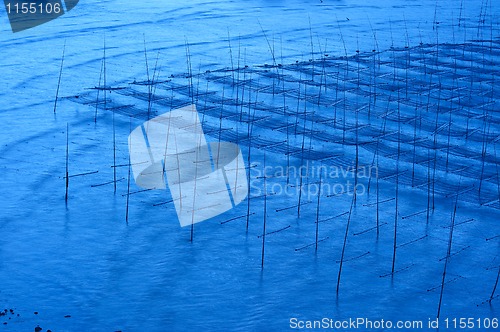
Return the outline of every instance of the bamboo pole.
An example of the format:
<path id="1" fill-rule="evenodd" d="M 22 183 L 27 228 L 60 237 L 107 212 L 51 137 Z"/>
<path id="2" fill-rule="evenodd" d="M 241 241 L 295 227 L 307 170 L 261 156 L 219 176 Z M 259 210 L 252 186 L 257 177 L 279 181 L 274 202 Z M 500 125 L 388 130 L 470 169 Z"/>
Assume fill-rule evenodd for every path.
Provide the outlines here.
<path id="1" fill-rule="evenodd" d="M 54 103 L 54 107 L 53 111 L 55 115 L 56 112 L 57 104 L 60 87 L 63 69 L 64 60 L 65 54 L 66 40 L 65 40 L 63 48 L 63 53 L 62 55 L 60 68 L 58 82 L 55 99 Z"/>
<path id="2" fill-rule="evenodd" d="M 448 244 L 447 253 L 442 277 L 440 295 L 437 313 L 437 318 L 441 317 L 440 316 L 441 311 L 444 288 L 446 276 L 449 259 L 451 255 L 453 236 L 455 224 L 455 220 L 458 202 L 458 198 L 460 189 L 460 185 L 461 181 L 460 179 L 459 187 L 457 191 L 451 223 Z"/>
<path id="3" fill-rule="evenodd" d="M 69 123 L 67 123 L 66 138 L 66 159 L 65 182 L 65 199 L 66 203 L 68 201 L 69 181 Z"/>
<path id="4" fill-rule="evenodd" d="M 128 169 L 127 188 L 126 208 L 126 223 L 128 226 L 129 216 L 129 208 L 130 192 L 131 172 L 131 157 L 129 152 L 128 161 Z M 131 131 L 132 122 L 131 118 L 131 116 L 129 119 L 129 125 Z M 115 183 L 116 186 L 116 180 L 114 183 Z"/>
<path id="5" fill-rule="evenodd" d="M 316 221 L 315 240 L 315 249 L 317 252 L 318 248 L 319 226 L 320 203 L 321 194 L 322 186 L 322 171 L 320 171 L 319 187 L 318 192 L 317 200 L 316 217 Z"/>
<path id="6" fill-rule="evenodd" d="M 266 176 L 264 173 L 264 209 L 263 224 L 262 243 L 261 262 L 261 266 L 262 270 L 264 268 L 265 248 L 266 227 L 267 217 L 267 189 Z M 264 150 L 264 170 L 266 166 L 266 153 Z"/>
<path id="7" fill-rule="evenodd" d="M 343 244 L 341 256 L 339 269 L 338 274 L 336 289 L 336 293 L 338 297 L 340 285 L 341 280 L 341 276 L 343 265 L 345 253 L 345 250 L 348 236 L 351 219 L 353 206 L 354 206 L 354 197 L 353 197 L 350 208 L 349 213 L 348 220 L 346 226 Z"/>

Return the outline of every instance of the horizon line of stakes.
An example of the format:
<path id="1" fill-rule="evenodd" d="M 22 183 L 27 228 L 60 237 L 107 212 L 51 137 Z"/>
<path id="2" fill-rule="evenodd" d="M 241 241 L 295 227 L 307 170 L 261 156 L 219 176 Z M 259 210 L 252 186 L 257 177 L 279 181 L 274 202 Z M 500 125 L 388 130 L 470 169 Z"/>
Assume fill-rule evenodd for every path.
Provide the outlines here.
<path id="1" fill-rule="evenodd" d="M 391 260 L 387 262 L 387 272 L 379 278 L 391 277 L 415 267 L 398 264 L 398 249 L 415 245 L 433 236 L 427 226 L 422 234 L 412 234 L 405 223 L 424 216 L 426 226 L 440 218 L 448 220 L 449 231 L 446 252 L 437 262 L 444 265 L 439 286 L 428 288 L 428 292 L 439 291 L 438 318 L 442 307 L 445 285 L 464 277 L 446 278 L 450 257 L 456 256 L 469 248 L 454 249 L 453 235 L 457 226 L 476 223 L 477 219 L 458 221 L 457 209 L 461 203 L 500 210 L 500 187 L 497 149 L 500 139 L 500 117 L 496 108 L 499 43 L 494 37 L 493 18 L 487 21 L 487 3 L 476 25 L 467 27 L 461 13 L 455 29 L 465 35 L 462 42 L 439 44 L 439 24 L 434 17 L 435 43 L 411 42 L 406 31 L 405 46 L 379 50 L 376 33 L 373 29 L 373 48 L 349 56 L 340 24 L 337 31 L 344 53 L 336 57 L 327 52 L 327 41 L 314 43 L 313 32 L 310 28 L 310 59 L 285 65 L 280 37 L 278 50 L 262 28 L 262 34 L 272 56 L 272 65 L 249 67 L 246 63 L 246 48 L 233 48 L 230 34 L 227 38 L 231 64 L 229 68 L 193 73 L 189 41 L 185 43 L 187 73 L 162 78 L 159 51 L 152 71 L 149 64 L 145 36 L 143 49 L 147 79 L 117 86 L 108 85 L 105 37 L 97 86 L 80 95 L 58 98 L 64 62 L 63 52 L 54 107 L 56 113 L 58 99 L 67 99 L 93 108 L 95 124 L 101 112 L 112 112 L 112 180 L 94 184 L 92 188 L 111 185 L 116 195 L 118 182 L 127 180 L 125 218 L 128 225 L 130 197 L 145 190 L 130 192 L 130 161 L 117 165 L 117 151 L 115 113 L 126 120 L 130 131 L 133 119 L 146 121 L 166 110 L 196 104 L 206 136 L 216 140 L 237 143 L 246 155 L 248 182 L 263 180 L 263 194 L 249 196 L 243 204 L 247 213 L 219 222 L 223 224 L 240 220 L 248 233 L 251 218 L 262 216 L 262 232 L 257 236 L 262 242 L 261 265 L 264 269 L 267 236 L 279 236 L 295 226 L 281 223 L 280 215 L 294 213 L 301 225 L 310 224 L 315 238 L 293 249 L 296 253 L 313 247 L 315 252 L 335 234 L 342 234 L 335 290 L 340 295 L 343 265 L 371 256 L 370 250 L 354 257 L 347 257 L 347 247 L 355 245 L 355 237 L 372 236 L 375 243 L 387 227 L 393 238 Z M 268 166 L 269 160 L 280 160 L 286 170 L 312 163 L 320 167 L 338 167 L 352 170 L 354 182 L 354 192 L 327 192 L 321 189 L 330 180 L 325 172 L 305 173 L 275 177 L 266 175 L 252 179 L 252 168 Z M 98 170 L 90 172 L 72 171 L 79 167 L 70 165 L 70 127 L 68 123 L 66 133 L 65 199 L 67 203 L 71 178 L 98 174 Z M 296 188 L 296 194 L 288 196 L 285 201 L 288 205 L 272 210 L 270 206 L 275 192 L 268 192 L 269 181 Z M 500 267 L 493 249 L 483 254 L 491 256 L 492 265 L 484 269 L 491 274 L 491 290 L 480 305 L 494 301 L 500 273 Z M 421 198 L 422 211 L 409 211 L 402 203 L 401 190 Z M 354 212 L 369 211 L 372 220 L 362 220 L 363 229 L 353 232 Z M 361 165 L 376 168 L 376 175 L 364 179 L 357 176 Z M 344 206 L 345 210 L 334 214 L 321 208 L 329 205 Z M 450 200 L 452 211 L 441 211 L 435 208 L 446 199 Z M 494 249 L 500 235 L 493 233 L 485 239 Z M 360 180 L 368 195 L 360 195 L 356 190 Z M 315 200 L 303 193 L 315 185 Z M 126 168 L 126 175 L 118 179 L 117 171 Z M 190 231 L 190 241 L 194 240 L 194 224 Z M 155 208 L 172 202 L 154 203 Z"/>

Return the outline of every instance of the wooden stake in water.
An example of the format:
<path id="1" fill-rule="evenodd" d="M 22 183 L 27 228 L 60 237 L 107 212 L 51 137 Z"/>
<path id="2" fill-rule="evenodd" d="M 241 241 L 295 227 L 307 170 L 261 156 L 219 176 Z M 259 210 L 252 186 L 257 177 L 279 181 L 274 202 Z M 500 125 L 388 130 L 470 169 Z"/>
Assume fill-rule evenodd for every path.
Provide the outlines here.
<path id="1" fill-rule="evenodd" d="M 114 189 L 114 193 L 116 193 L 116 189 L 117 187 L 116 182 L 117 184 L 117 179 L 116 168 L 117 170 L 116 163 L 116 134 L 115 117 L 115 113 L 113 110 L 112 115 L 112 123 L 113 147 L 113 179 Z"/>
<path id="2" fill-rule="evenodd" d="M 146 69 L 147 78 L 148 96 L 148 108 L 147 112 L 148 116 L 148 121 L 151 117 L 150 115 L 151 109 L 152 89 L 152 83 L 150 78 L 149 67 L 147 52 L 146 42 L 145 35 L 143 35 L 144 53 Z"/>
<path id="3" fill-rule="evenodd" d="M 346 122 L 346 106 L 347 108 L 346 102 L 347 98 L 346 97 L 346 82 L 348 78 L 349 74 L 349 60 L 346 45 L 340 25 L 337 17 L 336 15 L 337 23 L 340 35 L 344 50 L 344 54 L 346 59 L 346 69 L 344 74 L 343 85 L 343 94 L 344 92 L 343 99 L 343 128 L 342 139 L 342 143 L 345 144 Z"/>
<path id="4" fill-rule="evenodd" d="M 399 164 L 400 160 L 401 140 L 401 129 L 400 106 L 400 91 L 398 87 L 397 111 L 398 113 L 398 149 L 396 165 L 396 189 L 395 208 L 394 231 L 393 252 L 392 267 L 391 272 L 394 277 L 396 257 L 397 243 L 397 234 L 399 214 L 398 208 L 399 206 Z M 395 63 L 395 56 L 393 51 L 394 61 Z M 396 82 L 396 77 L 394 79 Z"/>
<path id="5" fill-rule="evenodd" d="M 59 75 L 58 82 L 55 99 L 53 112 L 56 113 L 56 109 L 57 105 L 58 97 L 62 75 L 64 61 L 65 53 L 66 42 L 65 40 L 64 44 L 62 57 L 61 62 Z"/>
<path id="6" fill-rule="evenodd" d="M 457 209 L 458 199 L 460 188 L 461 179 L 460 178 L 459 185 L 459 189 L 457 190 L 455 202 L 454 209 L 451 222 L 449 238 L 446 258 L 442 277 L 441 286 L 440 296 L 439 301 L 437 314 L 437 318 L 439 318 L 442 304 L 443 295 L 446 276 L 448 263 L 450 258 L 451 254 L 452 243 L 454 230 L 456 213 Z"/>
<path id="7" fill-rule="evenodd" d="M 463 5 L 463 0 L 461 0 L 460 4 L 460 8 L 458 21 L 458 25 L 460 28 L 461 24 L 462 17 Z"/>
<path id="8" fill-rule="evenodd" d="M 104 35 L 103 54 L 103 75 L 104 93 L 104 110 L 108 109 L 107 108 L 107 85 L 106 66 L 106 36 Z"/>
<path id="9" fill-rule="evenodd" d="M 356 205 L 357 197 L 358 174 L 359 160 L 359 129 L 358 131 L 359 123 L 358 107 L 359 105 L 359 98 L 358 98 L 360 90 L 360 72 L 359 47 L 358 43 L 356 54 L 357 64 L 357 90 L 356 99 L 355 122 L 355 151 L 355 180 L 353 193 L 354 195 L 354 201 Z"/>
<path id="10" fill-rule="evenodd" d="M 377 239 L 378 239 L 380 231 L 379 212 L 380 197 L 379 184 L 379 177 L 378 173 L 379 165 L 379 155 L 378 148 L 380 139 L 378 138 L 377 137 L 377 142 L 376 161 L 376 172 L 377 170 L 376 179 L 376 202 L 377 200 L 376 209 L 376 217 L 377 235 Z"/>
<path id="11" fill-rule="evenodd" d="M 326 52 L 328 45 L 328 39 L 326 39 L 325 43 L 325 47 L 323 50 L 319 41 L 318 39 L 318 42 L 320 50 L 320 54 L 322 54 L 322 67 L 320 79 L 320 83 L 318 93 L 318 107 L 322 106 L 321 105 L 321 100 L 322 94 L 321 94 L 323 82 L 324 82 L 324 94 L 327 95 L 327 91 L 328 87 L 327 84 L 327 80 L 328 76 L 326 74 L 326 56 L 327 56 Z"/>
<path id="12" fill-rule="evenodd" d="M 302 75 L 302 71 L 299 71 L 298 90 L 297 104 L 296 109 L 295 120 L 294 137 L 298 136 L 297 135 L 297 131 L 299 120 L 300 105 L 301 95 L 301 87 Z"/>
<path id="13" fill-rule="evenodd" d="M 487 152 L 488 142 L 489 130 L 491 122 L 492 121 L 488 121 L 489 118 L 487 109 L 486 111 L 485 109 L 483 112 L 483 131 L 482 135 L 483 135 L 482 145 L 481 162 L 482 167 L 481 165 L 480 181 L 478 191 L 479 198 L 481 205 L 481 197 L 483 182 L 485 180 L 484 176 L 485 164 Z"/>
<path id="14" fill-rule="evenodd" d="M 186 59 L 188 71 L 189 83 L 189 88 L 191 100 L 192 104 L 194 104 L 194 96 L 193 77 L 192 66 L 191 61 L 191 57 L 189 45 L 187 38 L 185 39 L 186 55 Z"/>
<path id="15" fill-rule="evenodd" d="M 398 206 L 399 204 L 398 199 L 399 183 L 398 174 L 396 177 L 396 194 L 395 209 L 394 228 L 393 247 L 393 251 L 392 266 L 391 273 L 394 274 L 395 270 L 396 255 L 397 247 L 397 235 L 399 215 Z M 399 172 L 399 170 L 396 171 Z"/>
<path id="16" fill-rule="evenodd" d="M 231 41 L 229 27 L 227 32 L 228 36 L 228 41 L 230 57 L 231 67 L 232 79 L 232 83 L 233 89 L 235 85 L 235 81 L 234 66 L 233 55 Z"/>
<path id="17" fill-rule="evenodd" d="M 320 202 L 322 186 L 322 171 L 320 171 L 319 187 L 318 192 L 317 202 L 316 217 L 316 223 L 315 242 L 315 249 L 317 252 L 318 247 L 319 227 L 319 222 L 320 206 Z"/>
<path id="18" fill-rule="evenodd" d="M 190 241 L 193 242 L 194 236 L 194 228 L 196 208 L 196 198 L 198 173 L 199 157 L 199 153 L 200 149 L 196 148 L 195 168 L 194 182 L 193 195 L 193 202 L 191 216 L 192 217 L 190 235 Z M 217 154 L 217 159 L 215 169 L 220 169 L 219 159 L 220 153 L 220 142 Z M 197 145 L 198 147 L 202 146 L 202 139 L 205 138 L 201 135 L 199 135 Z M 201 128 L 201 124 L 198 123 L 198 117 L 195 117 L 195 127 L 196 129 L 199 125 Z M 179 162 L 177 165 L 178 169 L 180 167 Z"/>
<path id="19" fill-rule="evenodd" d="M 249 185 L 251 182 L 250 178 L 251 164 L 251 149 L 252 145 L 253 127 L 254 122 L 255 118 L 255 109 L 254 109 L 252 118 L 250 118 L 251 102 L 251 91 L 249 88 L 248 107 L 248 117 L 247 130 L 249 139 L 248 150 L 247 162 L 249 169 L 247 175 L 247 180 Z M 246 228 L 246 232 L 248 233 L 250 213 L 250 211 L 251 193 L 249 192 L 247 200 L 247 205 Z M 250 81 L 251 79 L 251 73 L 250 75 Z"/>
<path id="20" fill-rule="evenodd" d="M 343 244 L 341 256 L 337 282 L 336 291 L 337 296 L 338 296 L 341 278 L 342 269 L 344 260 L 345 252 L 346 245 L 348 236 L 351 219 L 352 211 L 354 204 L 354 195 L 353 197 L 349 212 L 348 220 L 346 226 L 345 234 Z"/>
<path id="21" fill-rule="evenodd" d="M 128 163 L 128 174 L 127 185 L 126 212 L 126 223 L 128 226 L 129 212 L 129 205 L 130 191 L 130 187 L 131 169 L 131 159 L 130 154 L 129 152 Z M 131 131 L 131 125 L 132 121 L 130 117 L 130 124 L 129 126 Z M 116 180 L 115 183 L 116 185 Z"/>
<path id="22" fill-rule="evenodd" d="M 497 288 L 500 276 L 500 267 L 499 265 L 498 272 L 494 286 L 490 297 L 489 302 L 491 303 L 492 299 L 493 301 L 494 295 L 495 293 Z"/>
<path id="23" fill-rule="evenodd" d="M 313 42 L 312 29 L 310 17 L 309 18 L 309 28 L 310 38 L 311 56 L 312 69 L 311 72 L 311 81 L 314 82 L 315 65 L 314 58 L 314 49 Z M 321 91 L 321 86 L 319 90 Z"/>
<path id="24" fill-rule="evenodd" d="M 260 22 L 261 21 L 258 21 L 259 25 L 264 36 L 266 40 L 267 44 L 272 56 L 273 61 L 273 65 L 277 70 L 278 73 L 278 69 L 275 55 L 274 50 L 274 49 L 271 45 L 267 36 Z"/>
<path id="25" fill-rule="evenodd" d="M 430 151 L 430 147 L 428 147 L 427 150 L 428 161 L 427 174 L 427 204 L 426 219 L 427 225 L 429 222 L 430 212 L 431 192 L 431 166 Z"/>
<path id="26" fill-rule="evenodd" d="M 452 118 L 452 114 L 454 109 L 453 100 L 455 99 L 454 94 L 454 90 L 456 85 L 458 89 L 458 84 L 456 84 L 457 69 L 457 59 L 455 53 L 453 57 L 454 59 L 454 75 L 452 79 L 452 83 L 451 96 L 449 100 L 450 104 L 450 107 L 448 123 L 448 131 L 447 144 L 446 161 L 445 165 L 446 169 L 446 172 L 448 172 L 449 160 L 451 136 Z M 453 24 L 452 23 L 452 28 L 453 44 L 455 44 L 455 33 Z M 457 52 L 456 51 L 454 47 L 453 49 L 453 53 Z M 460 93 L 458 93 L 458 97 L 460 100 Z M 453 20 L 453 15 L 452 17 L 452 22 Z"/>
<path id="27" fill-rule="evenodd" d="M 99 80 L 97 91 L 96 101 L 94 119 L 94 123 L 98 122 L 97 121 L 97 118 L 99 102 L 99 97 L 101 88 L 101 84 L 102 80 L 103 72 L 104 61 L 101 61 L 101 67 L 100 71 Z"/>
<path id="28" fill-rule="evenodd" d="M 69 182 L 69 125 L 67 122 L 66 141 L 66 162 L 65 181 L 65 200 L 67 203 L 68 198 Z"/>
<path id="29" fill-rule="evenodd" d="M 263 227 L 262 244 L 261 265 L 262 270 L 264 267 L 265 245 L 266 230 L 267 212 L 267 183 L 265 173 L 264 176 L 264 206 Z M 264 152 L 264 169 L 266 169 L 266 152 Z"/>
<path id="30" fill-rule="evenodd" d="M 301 152 L 301 166 L 303 166 L 304 161 L 305 141 L 306 131 L 305 133 L 306 128 L 307 112 L 306 105 L 307 101 L 306 96 L 306 87 L 304 87 L 304 121 L 302 137 Z M 299 189 L 298 203 L 297 208 L 297 217 L 300 218 L 301 202 L 302 198 L 303 176 L 302 171 L 302 167 L 300 167 Z M 308 165 L 306 168 L 306 177 L 308 177 Z"/>

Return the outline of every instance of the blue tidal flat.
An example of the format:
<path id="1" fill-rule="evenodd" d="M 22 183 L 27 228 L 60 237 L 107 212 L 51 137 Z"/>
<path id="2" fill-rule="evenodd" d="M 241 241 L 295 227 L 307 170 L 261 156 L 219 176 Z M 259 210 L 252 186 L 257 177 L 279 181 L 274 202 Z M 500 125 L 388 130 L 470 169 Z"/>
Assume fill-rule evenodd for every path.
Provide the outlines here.
<path id="1" fill-rule="evenodd" d="M 359 0 L 257 1 L 101 1 L 80 1 L 56 18 L 13 34 L 7 6 L 0 9 L 0 175 L 0 332 L 49 331 L 275 331 L 304 330 L 379 331 L 493 331 L 499 328 L 500 214 L 500 84 L 500 4 L 491 0 L 363 1 Z M 196 173 L 193 191 L 175 187 L 186 168 L 198 169 L 198 157 L 181 164 L 182 155 L 195 151 L 174 151 L 185 143 L 183 122 L 172 117 L 179 134 L 151 132 L 148 124 L 165 113 L 195 105 L 198 114 L 192 127 L 201 128 L 207 147 L 233 146 L 234 156 L 218 165 L 225 151 L 207 150 L 208 172 L 225 171 L 221 190 L 207 189 Z M 147 154 L 162 185 L 140 186 L 135 171 L 143 163 L 130 154 L 136 141 Z M 210 219 L 182 227 L 178 212 L 195 199 Z M 216 198 L 222 191 L 227 197 L 224 208 Z M 246 176 L 242 182 L 234 176 L 235 168 Z M 137 139 L 128 139 L 134 129 L 139 127 Z M 165 145 L 165 159 L 157 141 Z"/>

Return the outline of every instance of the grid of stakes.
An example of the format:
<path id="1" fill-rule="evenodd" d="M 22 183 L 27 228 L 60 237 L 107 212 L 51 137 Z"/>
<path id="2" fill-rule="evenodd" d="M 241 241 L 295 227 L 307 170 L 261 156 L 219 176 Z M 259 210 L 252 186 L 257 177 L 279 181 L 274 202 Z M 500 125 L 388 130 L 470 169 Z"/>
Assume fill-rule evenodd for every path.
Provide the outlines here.
<path id="1" fill-rule="evenodd" d="M 321 233 L 321 224 L 345 218 L 344 240 L 339 265 L 336 292 L 340 291 L 343 264 L 371 255 L 368 250 L 354 257 L 345 257 L 348 238 L 376 232 L 377 238 L 382 227 L 392 227 L 394 238 L 391 268 L 380 278 L 392 276 L 413 267 L 398 265 L 398 249 L 424 240 L 429 234 L 419 235 L 406 242 L 398 240 L 404 230 L 397 227 L 404 220 L 423 216 L 428 224 L 435 210 L 437 197 L 454 200 L 447 251 L 443 258 L 444 268 L 441 284 L 427 290 L 440 292 L 437 316 L 439 316 L 446 284 L 459 280 L 460 276 L 451 279 L 446 277 L 449 259 L 468 249 L 453 247 L 453 232 L 456 227 L 476 220 L 458 220 L 457 207 L 460 202 L 500 210 L 499 158 L 497 152 L 500 136 L 500 119 L 497 102 L 500 91 L 497 81 L 500 71 L 496 58 L 500 58 L 500 42 L 491 38 L 444 44 L 437 43 L 412 45 L 408 39 L 406 46 L 382 51 L 375 49 L 366 53 L 358 51 L 353 55 L 334 56 L 321 49 L 315 51 L 311 37 L 311 59 L 287 63 L 277 58 L 274 48 L 263 31 L 273 57 L 273 64 L 249 67 L 242 58 L 240 48 L 233 50 L 228 36 L 232 67 L 193 73 L 188 42 L 186 41 L 186 73 L 162 77 L 158 64 L 159 53 L 154 68 L 150 68 L 146 46 L 144 41 L 147 80 L 112 86 L 106 85 L 105 45 L 98 86 L 78 95 L 64 98 L 86 105 L 95 110 L 95 122 L 100 112 L 113 112 L 113 180 L 93 187 L 110 184 L 116 189 L 118 167 L 128 166 L 126 221 L 129 222 L 129 196 L 138 192 L 130 192 L 130 163 L 117 166 L 114 114 L 145 121 L 169 110 L 196 103 L 205 134 L 215 140 L 237 143 L 246 155 L 247 168 L 265 167 L 266 155 L 278 156 L 288 166 L 293 164 L 350 169 L 354 179 L 362 167 L 373 167 L 377 171 L 366 181 L 367 190 L 375 195 L 376 199 L 359 204 L 356 190 L 350 198 L 344 192 L 334 193 L 322 189 L 329 176 L 322 172 L 290 175 L 277 179 L 263 175 L 264 194 L 248 196 L 246 214 L 226 220 L 220 224 L 246 219 L 246 231 L 256 208 L 263 210 L 262 257 L 261 265 L 264 269 L 266 237 L 291 230 L 292 225 L 279 225 L 273 229 L 267 217 L 293 211 L 299 220 L 308 204 L 315 213 L 315 240 L 295 249 L 295 253 L 313 247 L 317 252 L 319 243 L 329 240 L 329 235 Z M 297 195 L 285 201 L 290 204 L 272 211 L 268 201 L 275 193 L 268 190 L 271 181 L 284 181 L 287 186 L 298 187 Z M 401 189 L 418 191 L 426 197 L 426 209 L 405 215 L 400 212 L 399 194 Z M 358 232 L 350 231 L 353 207 L 376 211 L 374 226 Z M 348 210 L 333 214 L 321 211 L 330 198 L 343 196 L 350 201 Z M 379 207 L 389 203 L 395 206 L 394 220 L 379 218 Z M 317 184 L 321 188 L 313 201 L 303 196 L 303 188 Z M 491 294 L 484 303 L 495 299 L 500 267 L 492 265 L 489 270 L 497 270 Z M 381 183 L 394 186 L 394 193 L 390 197 L 378 190 Z M 253 161 L 255 155 L 264 155 L 264 166 Z M 498 241 L 500 234 L 494 234 L 485 241 Z M 66 193 L 70 177 L 66 162 Z M 189 237 L 193 242 L 194 226 Z"/>

